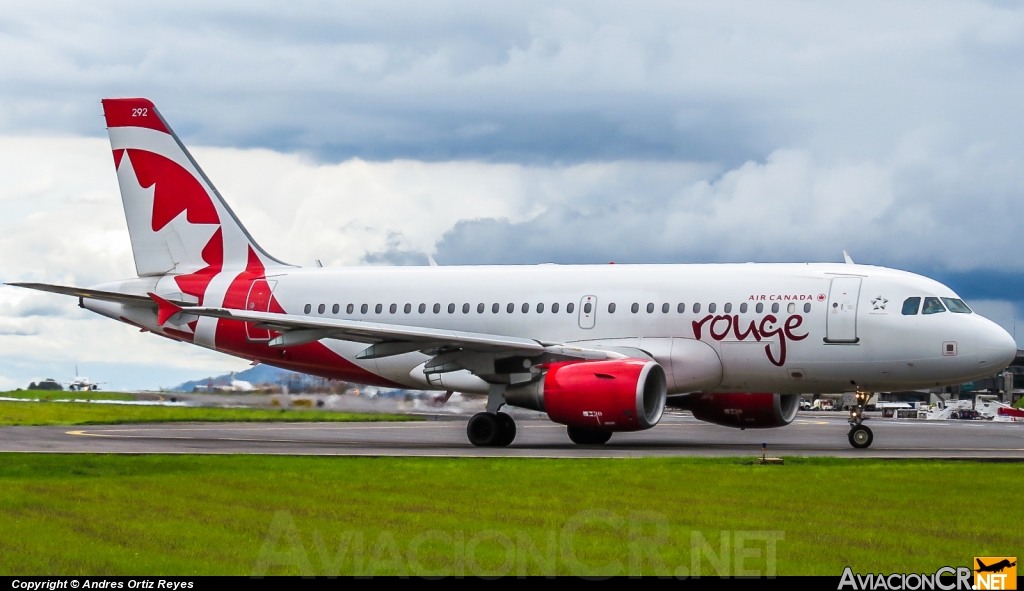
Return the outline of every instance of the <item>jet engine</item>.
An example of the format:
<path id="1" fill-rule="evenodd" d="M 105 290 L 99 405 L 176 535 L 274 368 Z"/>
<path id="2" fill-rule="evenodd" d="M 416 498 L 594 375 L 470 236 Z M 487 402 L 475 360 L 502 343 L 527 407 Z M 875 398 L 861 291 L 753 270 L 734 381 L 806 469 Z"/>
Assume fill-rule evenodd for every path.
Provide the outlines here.
<path id="1" fill-rule="evenodd" d="M 692 394 L 673 398 L 668 401 L 668 406 L 690 410 L 698 420 L 725 426 L 741 428 L 770 428 L 786 426 L 794 420 L 799 407 L 799 395 L 795 394 L 784 395 L 767 393 L 713 393 L 711 394 Z"/>
<path id="2" fill-rule="evenodd" d="M 554 363 L 546 365 L 546 371 L 541 379 L 528 385 L 508 388 L 504 396 L 507 403 L 516 406 L 546 412 L 552 421 L 588 431 L 617 432 L 649 429 L 658 423 L 664 410 L 667 393 L 666 374 L 657 362 L 641 359 L 618 359 L 616 360 Z"/>

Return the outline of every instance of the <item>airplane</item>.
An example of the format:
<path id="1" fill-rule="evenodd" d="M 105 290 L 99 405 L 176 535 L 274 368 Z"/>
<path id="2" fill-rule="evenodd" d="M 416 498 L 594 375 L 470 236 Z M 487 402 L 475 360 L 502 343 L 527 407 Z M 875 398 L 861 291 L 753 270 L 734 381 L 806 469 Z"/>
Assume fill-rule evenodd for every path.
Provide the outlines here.
<path id="1" fill-rule="evenodd" d="M 502 447 L 514 442 L 516 425 L 504 406 L 533 409 L 566 426 L 569 439 L 579 445 L 604 445 L 614 433 L 650 429 L 658 424 L 667 406 L 689 409 L 698 420 L 744 429 L 782 427 L 794 421 L 801 394 L 858 392 L 847 439 L 854 448 L 869 448 L 874 437 L 862 414 L 871 392 L 951 386 L 998 373 L 1014 359 L 1017 344 L 1003 328 L 976 314 L 949 287 L 920 275 L 884 267 L 845 263 L 756 264 L 435 266 L 409 267 L 299 267 L 276 259 L 258 245 L 152 103 L 143 97 L 102 100 L 138 277 L 85 288 L 37 283 L 11 284 L 80 298 L 80 307 L 158 335 L 293 371 L 368 385 L 486 395 L 486 410 L 469 418 L 466 435 L 473 445 Z"/>
<path id="2" fill-rule="evenodd" d="M 978 566 L 975 572 L 990 572 L 994 573 L 999 572 L 1008 568 L 1016 566 L 1017 562 L 1012 562 L 1008 559 L 1004 559 L 991 565 L 985 565 L 980 559 L 976 559 Z"/>
<path id="3" fill-rule="evenodd" d="M 75 367 L 75 377 L 73 381 L 67 383 L 70 391 L 98 391 L 102 388 L 99 387 L 106 382 L 91 382 L 88 377 L 80 376 L 79 377 L 77 364 Z"/>

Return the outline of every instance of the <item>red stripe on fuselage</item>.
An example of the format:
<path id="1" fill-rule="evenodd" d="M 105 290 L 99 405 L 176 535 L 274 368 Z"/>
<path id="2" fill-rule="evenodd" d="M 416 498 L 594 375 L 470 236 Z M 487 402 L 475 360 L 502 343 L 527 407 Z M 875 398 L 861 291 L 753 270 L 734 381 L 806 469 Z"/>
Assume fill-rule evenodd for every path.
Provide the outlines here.
<path id="1" fill-rule="evenodd" d="M 214 346 L 219 350 L 288 370 L 306 373 L 326 378 L 377 386 L 399 388 L 403 386 L 372 373 L 350 362 L 319 342 L 315 342 L 283 349 L 269 347 L 266 342 L 249 340 L 244 322 L 234 320 L 218 319 Z M 233 280 L 225 295 L 223 307 L 231 309 L 245 309 L 246 299 L 253 284 L 257 281 L 265 281 L 265 269 L 258 256 L 250 246 L 248 253 L 247 268 Z M 269 312 L 284 313 L 283 307 L 271 296 Z"/>

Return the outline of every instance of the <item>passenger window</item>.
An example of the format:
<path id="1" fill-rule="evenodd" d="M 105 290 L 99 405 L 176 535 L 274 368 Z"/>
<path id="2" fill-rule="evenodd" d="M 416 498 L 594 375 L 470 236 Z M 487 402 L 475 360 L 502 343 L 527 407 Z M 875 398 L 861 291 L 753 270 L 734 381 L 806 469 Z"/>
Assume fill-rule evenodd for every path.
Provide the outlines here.
<path id="1" fill-rule="evenodd" d="M 346 313 L 348 314 L 352 314 L 354 311 L 354 305 L 350 303 L 350 304 L 347 305 L 346 309 Z"/>
<path id="2" fill-rule="evenodd" d="M 584 304 L 584 306 L 583 310 L 585 314 L 590 314 L 592 310 L 592 304 L 588 302 Z"/>
<path id="3" fill-rule="evenodd" d="M 375 312 L 376 314 L 380 314 L 381 313 L 383 308 L 382 305 L 383 304 L 377 304 L 375 307 Z"/>
<path id="4" fill-rule="evenodd" d="M 685 307 L 686 307 L 684 303 L 679 303 L 677 306 L 677 312 L 681 314 L 685 312 Z"/>
<path id="5" fill-rule="evenodd" d="M 789 314 L 795 313 L 796 309 L 796 304 L 791 302 L 787 306 L 787 313 L 791 313 Z"/>
<path id="6" fill-rule="evenodd" d="M 728 314 L 732 312 L 732 304 L 730 303 L 726 303 L 723 308 L 724 312 L 724 313 Z"/>
<path id="7" fill-rule="evenodd" d="M 306 314 L 310 314 L 312 309 L 311 304 L 306 304 L 304 307 L 304 313 Z"/>
<path id="8" fill-rule="evenodd" d="M 500 309 L 500 305 L 498 303 L 494 303 L 492 306 L 492 313 L 498 314 L 496 313 L 498 313 Z"/>
<path id="9" fill-rule="evenodd" d="M 922 314 L 932 314 L 944 312 L 946 311 L 941 301 L 936 297 L 925 297 Z"/>
<path id="10" fill-rule="evenodd" d="M 465 314 L 469 313 L 470 309 L 470 304 L 465 302 L 462 308 L 462 312 Z"/>
<path id="11" fill-rule="evenodd" d="M 438 314 L 440 311 L 441 306 L 440 305 L 439 303 L 435 303 L 432 309 L 434 314 Z"/>
<path id="12" fill-rule="evenodd" d="M 608 312 L 610 313 L 614 313 L 616 310 L 616 304 L 614 303 L 609 303 L 608 308 Z"/>
<path id="13" fill-rule="evenodd" d="M 395 314 L 397 311 L 397 305 L 393 303 L 389 307 L 389 311 L 391 314 Z"/>
<path id="14" fill-rule="evenodd" d="M 748 304 L 746 303 L 741 303 L 740 308 L 740 313 L 746 313 L 748 310 Z"/>
<path id="15" fill-rule="evenodd" d="M 567 313 L 571 313 L 570 314 L 574 312 L 575 307 L 574 303 L 569 303 L 567 304 L 566 309 Z"/>
<path id="16" fill-rule="evenodd" d="M 403 310 L 405 314 L 407 314 L 411 313 L 411 304 L 407 303 L 406 305 L 405 303 Z"/>
<path id="17" fill-rule="evenodd" d="M 538 313 L 543 313 L 544 311 L 544 307 L 545 307 L 543 303 L 538 303 L 536 307 L 537 314 Z"/>
<path id="18" fill-rule="evenodd" d="M 338 304 L 334 304 L 332 308 L 332 313 L 334 314 L 338 314 L 340 310 L 340 305 Z"/>
<path id="19" fill-rule="evenodd" d="M 665 302 L 662 306 L 662 313 L 668 313 L 670 309 L 670 304 L 666 303 Z"/>
<path id="20" fill-rule="evenodd" d="M 758 313 L 762 313 L 764 310 L 764 304 L 762 303 L 757 303 L 755 307 L 755 312 Z"/>
<path id="21" fill-rule="evenodd" d="M 639 304 L 637 303 L 633 303 L 631 307 L 632 314 L 633 313 L 638 313 L 639 309 Z"/>
<path id="22" fill-rule="evenodd" d="M 653 313 L 654 311 L 654 304 L 652 303 L 648 303 L 646 307 L 647 314 L 648 313 Z"/>
<path id="23" fill-rule="evenodd" d="M 701 309 L 701 304 L 699 303 L 695 303 L 693 306 L 693 313 L 699 313 Z"/>
<path id="24" fill-rule="evenodd" d="M 803 309 L 804 313 L 810 313 L 811 309 L 811 302 L 810 304 L 809 302 L 804 304 Z"/>
<path id="25" fill-rule="evenodd" d="M 557 313 L 559 310 L 559 302 L 558 304 L 557 302 L 552 304 L 552 308 L 551 309 L 552 313 Z"/>
<path id="26" fill-rule="evenodd" d="M 951 298 L 941 298 L 950 312 L 970 314 L 972 311 L 961 299 Z"/>
<path id="27" fill-rule="evenodd" d="M 318 314 L 322 314 L 324 313 L 326 308 L 324 304 L 320 304 L 318 307 Z"/>
<path id="28" fill-rule="evenodd" d="M 447 308 L 448 313 L 450 314 L 454 314 L 455 312 L 456 307 L 454 303 L 450 303 Z"/>
<path id="29" fill-rule="evenodd" d="M 522 313 L 528 313 L 529 311 L 529 307 L 530 307 L 528 303 L 523 303 L 522 306 Z"/>
<path id="30" fill-rule="evenodd" d="M 773 313 L 778 313 L 780 309 L 780 305 L 777 303 L 773 303 L 771 307 L 772 314 Z"/>
<path id="31" fill-rule="evenodd" d="M 509 303 L 506 309 L 508 314 L 509 313 L 510 314 L 514 312 L 515 307 L 513 303 Z"/>
<path id="32" fill-rule="evenodd" d="M 360 309 L 361 313 L 362 314 L 366 314 L 368 311 L 368 305 L 366 304 L 362 304 Z"/>
<path id="33" fill-rule="evenodd" d="M 426 310 L 426 307 L 425 303 L 421 303 L 418 307 L 418 313 L 420 314 L 424 314 Z"/>
<path id="34" fill-rule="evenodd" d="M 483 303 L 479 303 L 477 307 L 477 313 L 481 314 L 484 313 L 485 309 L 485 304 Z"/>
<path id="35" fill-rule="evenodd" d="M 716 312 L 717 308 L 716 303 L 710 303 L 708 307 L 708 312 L 712 314 Z"/>
<path id="36" fill-rule="evenodd" d="M 908 297 L 904 302 L 902 308 L 902 315 L 917 315 L 920 307 L 921 299 L 920 297 Z"/>

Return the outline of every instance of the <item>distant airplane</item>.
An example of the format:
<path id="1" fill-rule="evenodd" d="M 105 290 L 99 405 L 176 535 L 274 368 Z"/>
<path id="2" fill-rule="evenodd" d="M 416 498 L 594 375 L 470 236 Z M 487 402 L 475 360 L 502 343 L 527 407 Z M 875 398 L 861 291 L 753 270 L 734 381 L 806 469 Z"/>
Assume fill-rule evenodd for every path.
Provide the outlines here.
<path id="1" fill-rule="evenodd" d="M 75 379 L 68 384 L 69 390 L 74 391 L 99 391 L 101 383 L 102 384 L 106 382 L 92 382 L 86 377 L 78 375 L 78 368 L 76 364 L 75 369 Z"/>
<path id="2" fill-rule="evenodd" d="M 975 559 L 978 565 L 977 572 L 993 572 L 991 573 L 999 572 L 1007 568 L 1014 567 L 1018 563 L 1005 559 L 997 562 L 991 565 L 986 565 L 979 559 Z"/>
<path id="3" fill-rule="evenodd" d="M 517 434 L 512 416 L 499 411 L 505 404 L 546 412 L 553 421 L 566 425 L 569 438 L 578 444 L 603 444 L 616 432 L 648 429 L 658 424 L 667 403 L 691 410 L 697 419 L 739 428 L 780 427 L 794 420 L 801 394 L 860 391 L 848 438 L 853 447 L 868 448 L 874 436 L 862 420 L 869 393 L 959 384 L 997 373 L 1013 360 L 1017 347 L 1008 332 L 976 314 L 948 287 L 919 275 L 881 267 L 841 264 L 569 265 L 301 268 L 273 258 L 255 242 L 149 99 L 104 99 L 103 104 L 138 277 L 88 288 L 29 283 L 13 284 L 78 297 L 82 307 L 158 335 L 294 371 L 363 384 L 487 395 L 487 409 L 468 420 L 467 436 L 474 445 L 506 446 Z"/>

